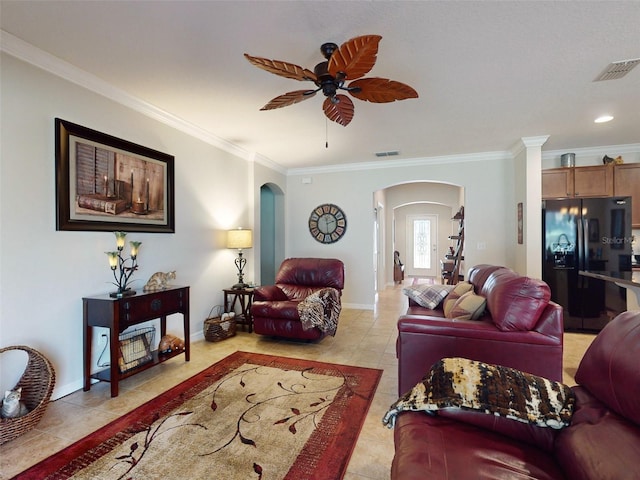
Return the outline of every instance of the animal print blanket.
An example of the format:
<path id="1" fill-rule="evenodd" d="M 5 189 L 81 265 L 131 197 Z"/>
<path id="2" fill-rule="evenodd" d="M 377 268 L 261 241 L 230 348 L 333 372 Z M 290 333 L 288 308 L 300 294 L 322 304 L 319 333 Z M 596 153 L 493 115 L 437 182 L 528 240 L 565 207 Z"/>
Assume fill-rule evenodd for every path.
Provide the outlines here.
<path id="1" fill-rule="evenodd" d="M 559 429 L 570 425 L 575 399 L 571 389 L 566 385 L 506 367 L 488 364 L 461 358 L 445 358 L 435 363 L 424 379 L 392 404 L 383 419 L 383 424 L 390 428 L 394 427 L 397 415 L 404 411 L 422 411 L 434 415 L 439 409 L 457 408 L 474 410 L 544 427 Z"/>
<path id="2" fill-rule="evenodd" d="M 341 310 L 340 294 L 337 289 L 328 287 L 312 293 L 299 303 L 297 307 L 303 328 L 306 330 L 316 327 L 324 332 L 334 336 L 337 330 L 338 320 Z"/>

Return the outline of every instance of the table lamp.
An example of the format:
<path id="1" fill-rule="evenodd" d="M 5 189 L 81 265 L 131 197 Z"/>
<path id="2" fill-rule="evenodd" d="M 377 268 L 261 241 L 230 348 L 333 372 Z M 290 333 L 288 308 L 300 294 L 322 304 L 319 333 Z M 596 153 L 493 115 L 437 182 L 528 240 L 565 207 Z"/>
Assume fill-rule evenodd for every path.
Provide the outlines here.
<path id="1" fill-rule="evenodd" d="M 238 250 L 238 256 L 235 260 L 235 264 L 238 270 L 238 282 L 231 288 L 236 289 L 242 289 L 248 287 L 248 284 L 244 283 L 243 276 L 243 270 L 246 264 L 246 260 L 242 255 L 242 250 L 245 249 L 252 248 L 252 230 L 240 228 L 228 231 L 227 240 L 227 248 Z"/>

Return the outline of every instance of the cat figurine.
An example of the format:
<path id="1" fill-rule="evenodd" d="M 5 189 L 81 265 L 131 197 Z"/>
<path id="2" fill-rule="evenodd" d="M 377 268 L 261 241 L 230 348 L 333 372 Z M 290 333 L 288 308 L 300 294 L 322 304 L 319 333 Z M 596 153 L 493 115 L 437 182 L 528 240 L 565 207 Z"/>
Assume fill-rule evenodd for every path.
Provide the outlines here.
<path id="1" fill-rule="evenodd" d="M 169 281 L 176 278 L 176 271 L 165 272 L 156 272 L 151 276 L 146 284 L 143 288 L 143 292 L 152 292 L 164 290 L 166 289 Z"/>
<path id="2" fill-rule="evenodd" d="M 159 344 L 159 353 L 164 354 L 176 351 L 181 351 L 185 349 L 185 344 L 183 340 L 173 335 L 168 334 L 163 336 Z"/>
<path id="3" fill-rule="evenodd" d="M 15 418 L 20 417 L 30 412 L 22 400 L 21 402 L 21 393 L 22 389 L 20 386 L 17 390 L 6 390 L 2 402 L 2 406 L 0 412 L 2 418 Z"/>

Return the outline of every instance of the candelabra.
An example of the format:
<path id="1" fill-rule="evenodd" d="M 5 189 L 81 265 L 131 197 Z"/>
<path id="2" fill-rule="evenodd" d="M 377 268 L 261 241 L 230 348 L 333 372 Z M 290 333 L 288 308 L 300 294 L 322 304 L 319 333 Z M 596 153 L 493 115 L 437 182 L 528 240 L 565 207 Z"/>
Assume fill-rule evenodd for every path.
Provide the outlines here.
<path id="1" fill-rule="evenodd" d="M 109 264 L 114 276 L 115 282 L 111 282 L 117 287 L 117 291 L 110 293 L 110 297 L 117 298 L 128 296 L 137 294 L 136 292 L 126 287 L 132 275 L 138 269 L 137 260 L 138 251 L 142 242 L 134 241 L 129 241 L 131 248 L 130 257 L 126 259 L 122 257 L 122 253 L 125 243 L 126 232 L 114 232 L 116 239 L 116 243 L 117 251 L 105 252 L 109 258 Z"/>

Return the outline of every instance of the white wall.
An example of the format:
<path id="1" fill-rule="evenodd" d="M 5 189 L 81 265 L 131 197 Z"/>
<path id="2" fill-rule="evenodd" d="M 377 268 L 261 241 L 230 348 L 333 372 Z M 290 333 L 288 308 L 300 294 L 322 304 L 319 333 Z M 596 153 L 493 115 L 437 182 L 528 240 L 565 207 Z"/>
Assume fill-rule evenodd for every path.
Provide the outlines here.
<path id="1" fill-rule="evenodd" d="M 288 202 L 287 207 L 287 251 L 289 256 L 312 256 L 341 258 L 345 263 L 346 281 L 343 297 L 345 305 L 374 308 L 374 279 L 372 274 L 374 213 L 372 204 L 373 192 L 406 182 L 423 181 L 443 182 L 458 185 L 465 188 L 465 264 L 494 263 L 510 266 L 507 261 L 509 253 L 513 251 L 514 233 L 506 228 L 507 219 L 515 217 L 516 208 L 512 184 L 512 170 L 509 156 L 497 154 L 482 156 L 454 156 L 432 161 L 425 159 L 412 162 L 399 161 L 393 166 L 360 170 L 344 169 L 340 171 L 327 171 L 328 169 L 302 169 L 290 172 L 287 181 Z M 348 221 L 347 234 L 335 244 L 323 245 L 314 240 L 308 232 L 307 223 L 310 212 L 320 203 L 334 203 L 344 209 Z M 311 178 L 311 183 L 302 183 L 302 178 Z"/>
<path id="2" fill-rule="evenodd" d="M 54 118 L 59 117 L 175 156 L 175 180 L 176 234 L 129 233 L 128 238 L 143 241 L 139 256 L 140 270 L 132 277 L 139 280 L 133 285 L 140 288 L 155 271 L 177 270 L 176 284 L 191 286 L 191 330 L 195 338 L 201 333 L 203 321 L 213 305 L 222 303 L 222 289 L 236 281 L 233 251 L 225 249 L 225 230 L 239 225 L 251 227 L 253 199 L 251 166 L 248 162 L 91 92 L 3 54 L 1 76 L 2 81 L 0 175 L 0 346 L 24 344 L 41 351 L 53 362 L 57 375 L 55 398 L 82 387 L 82 297 L 110 291 L 112 278 L 104 252 L 113 249 L 115 237 L 109 232 L 82 232 L 56 231 L 55 218 L 54 145 Z M 3 389 L 13 386 L 12 374 L 4 364 L 1 380 Z M 169 329 L 179 334 L 180 316 L 169 320 Z M 253 252 L 248 250 L 248 264 L 253 264 Z"/>

